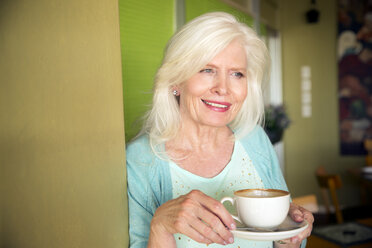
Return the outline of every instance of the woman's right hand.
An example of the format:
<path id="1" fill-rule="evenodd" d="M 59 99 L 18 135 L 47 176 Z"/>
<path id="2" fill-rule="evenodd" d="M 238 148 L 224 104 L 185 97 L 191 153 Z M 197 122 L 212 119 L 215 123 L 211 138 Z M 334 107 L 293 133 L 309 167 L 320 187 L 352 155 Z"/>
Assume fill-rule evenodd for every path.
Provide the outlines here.
<path id="1" fill-rule="evenodd" d="M 224 245 L 234 242 L 232 233 L 229 231 L 235 228 L 235 223 L 230 214 L 220 202 L 212 198 L 197 190 L 194 190 L 189 193 L 167 202 L 160 206 L 156 211 L 151 221 L 149 242 L 147 247 L 164 247 L 164 243 L 171 244 L 175 247 L 175 242 L 173 234 L 177 233 L 181 233 L 198 242 L 207 244 L 214 243 L 218 243 Z"/>

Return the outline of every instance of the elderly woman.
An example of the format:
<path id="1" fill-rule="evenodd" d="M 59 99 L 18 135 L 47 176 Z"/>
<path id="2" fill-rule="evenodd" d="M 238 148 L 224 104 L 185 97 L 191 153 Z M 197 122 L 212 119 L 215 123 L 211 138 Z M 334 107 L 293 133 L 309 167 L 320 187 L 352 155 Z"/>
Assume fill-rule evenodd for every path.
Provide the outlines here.
<path id="1" fill-rule="evenodd" d="M 235 223 L 228 210 L 218 201 L 223 197 L 232 195 L 235 190 L 247 188 L 271 188 L 287 190 L 286 184 L 281 173 L 274 150 L 263 129 L 259 126 L 264 110 L 261 89 L 261 84 L 267 59 L 267 51 L 265 45 L 249 27 L 239 22 L 232 15 L 217 12 L 203 15 L 191 21 L 172 37 L 167 46 L 162 64 L 156 75 L 152 108 L 147 115 L 141 132 L 127 147 L 128 193 L 129 200 L 130 240 L 131 247 L 204 247 L 209 243 L 211 248 L 223 245 L 234 247 L 299 247 L 301 243 L 311 232 L 313 220 L 311 213 L 291 203 L 290 215 L 294 220 L 300 222 L 306 219 L 310 225 L 305 231 L 285 242 L 257 241 L 234 238 L 231 231 L 236 228 Z"/>

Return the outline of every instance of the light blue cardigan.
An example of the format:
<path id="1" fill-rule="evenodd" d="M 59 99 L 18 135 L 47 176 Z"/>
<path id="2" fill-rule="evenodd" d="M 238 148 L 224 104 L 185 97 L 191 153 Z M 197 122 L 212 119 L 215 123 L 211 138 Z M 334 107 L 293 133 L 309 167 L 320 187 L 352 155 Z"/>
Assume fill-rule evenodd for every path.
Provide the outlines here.
<path id="1" fill-rule="evenodd" d="M 150 227 L 150 223 L 156 209 L 161 205 L 169 200 L 173 199 L 172 192 L 172 185 L 169 165 L 168 161 L 160 159 L 152 152 L 147 135 L 143 135 L 129 144 L 126 151 L 128 187 L 129 215 L 129 223 L 130 245 L 133 248 L 146 247 L 149 235 Z M 279 166 L 276 154 L 269 139 L 263 129 L 259 125 L 246 136 L 240 140 L 261 178 L 265 187 L 284 190 L 288 190 Z M 305 246 L 303 241 L 302 247 Z"/>

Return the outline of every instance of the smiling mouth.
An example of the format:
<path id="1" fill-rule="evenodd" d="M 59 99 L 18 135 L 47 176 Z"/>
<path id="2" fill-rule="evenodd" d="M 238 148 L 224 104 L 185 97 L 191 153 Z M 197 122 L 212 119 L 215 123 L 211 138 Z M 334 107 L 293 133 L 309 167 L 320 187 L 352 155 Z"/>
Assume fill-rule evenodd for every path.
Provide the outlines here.
<path id="1" fill-rule="evenodd" d="M 230 107 L 231 105 L 232 104 L 225 103 L 225 104 L 213 102 L 207 101 L 202 99 L 202 102 L 207 105 L 210 106 L 218 108 L 226 109 Z"/>

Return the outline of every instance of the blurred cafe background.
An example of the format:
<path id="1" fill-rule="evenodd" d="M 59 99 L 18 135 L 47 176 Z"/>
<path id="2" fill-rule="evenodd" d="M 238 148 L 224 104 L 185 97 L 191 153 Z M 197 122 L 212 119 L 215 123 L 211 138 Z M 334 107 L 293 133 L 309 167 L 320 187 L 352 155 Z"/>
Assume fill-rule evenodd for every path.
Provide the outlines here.
<path id="1" fill-rule="evenodd" d="M 265 128 L 274 145 L 293 200 L 312 211 L 316 217 L 314 231 L 308 242 L 308 247 L 372 247 L 372 131 L 371 127 L 372 113 L 372 0 L 332 0 L 326 1 L 304 0 L 33 0 L 0 0 L 0 231 L 0 248 L 128 247 L 128 213 L 126 192 L 125 145 L 139 130 L 141 116 L 149 106 L 154 75 L 160 63 L 166 42 L 179 27 L 196 16 L 213 11 L 224 11 L 233 14 L 256 30 L 269 47 L 271 58 L 271 72 L 264 84 L 265 103 L 267 110 Z"/>

